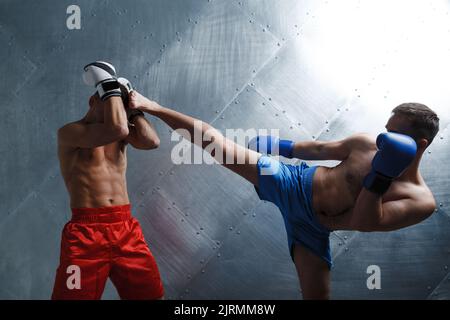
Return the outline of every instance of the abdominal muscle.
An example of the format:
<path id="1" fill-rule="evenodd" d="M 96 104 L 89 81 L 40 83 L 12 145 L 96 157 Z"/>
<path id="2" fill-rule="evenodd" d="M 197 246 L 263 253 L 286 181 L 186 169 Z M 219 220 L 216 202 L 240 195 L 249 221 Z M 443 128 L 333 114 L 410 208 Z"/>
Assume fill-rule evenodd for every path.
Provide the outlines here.
<path id="1" fill-rule="evenodd" d="M 63 169 L 63 174 L 66 185 L 70 195 L 71 208 L 93 208 L 104 207 L 129 204 L 129 200 L 127 191 L 125 171 L 126 169 L 126 162 L 125 155 L 122 154 L 114 159 L 108 159 L 101 150 L 91 152 L 85 150 L 77 152 L 76 159 L 70 171 L 65 174 Z"/>

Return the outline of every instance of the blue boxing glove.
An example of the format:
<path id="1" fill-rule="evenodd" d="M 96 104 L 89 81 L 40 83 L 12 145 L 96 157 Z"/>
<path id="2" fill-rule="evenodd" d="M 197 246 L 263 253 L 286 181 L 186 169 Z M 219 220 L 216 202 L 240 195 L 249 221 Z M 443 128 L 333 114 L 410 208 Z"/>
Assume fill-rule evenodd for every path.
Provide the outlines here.
<path id="1" fill-rule="evenodd" d="M 375 193 L 382 195 L 387 191 L 393 180 L 401 175 L 414 160 L 417 150 L 417 146 L 414 140 L 410 137 L 406 135 L 395 133 L 382 133 L 377 138 L 376 144 L 379 150 L 376 154 L 372 162 L 372 170 L 365 178 L 363 184 L 366 189 Z"/>
<path id="2" fill-rule="evenodd" d="M 255 151 L 266 154 L 272 154 L 279 155 L 283 156 L 287 158 L 293 158 L 294 142 L 289 140 L 281 140 L 277 137 L 271 136 L 257 136 L 250 140 L 248 144 L 248 148 Z"/>
<path id="3" fill-rule="evenodd" d="M 86 84 L 90 86 L 94 86 L 98 92 L 99 96 L 103 101 L 113 96 L 117 96 L 120 97 L 121 95 L 120 85 L 116 77 L 116 72 L 114 66 L 106 62 L 100 61 L 96 61 L 85 66 L 84 69 L 83 79 Z"/>

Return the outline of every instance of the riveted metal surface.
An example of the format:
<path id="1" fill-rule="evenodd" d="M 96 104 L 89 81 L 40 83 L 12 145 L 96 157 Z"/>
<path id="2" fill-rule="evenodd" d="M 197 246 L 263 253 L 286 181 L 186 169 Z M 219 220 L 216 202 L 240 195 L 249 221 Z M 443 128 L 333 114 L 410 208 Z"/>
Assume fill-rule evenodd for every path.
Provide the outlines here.
<path id="1" fill-rule="evenodd" d="M 368 132 L 374 135 L 382 131 L 393 107 L 405 101 L 423 102 L 437 111 L 441 119 L 441 131 L 423 157 L 421 172 L 436 197 L 438 209 L 434 215 L 419 225 L 389 233 L 332 232 L 331 243 L 335 264 L 332 274 L 332 297 L 337 299 L 352 298 L 377 299 L 412 298 L 449 299 L 449 198 L 450 98 L 448 91 L 450 39 L 449 1 L 348 1 L 342 2 L 307 0 L 190 0 L 76 1 L 81 11 L 81 30 L 68 30 L 66 24 L 68 2 L 52 0 L 2 0 L 0 4 L 0 60 L 2 109 L 0 154 L 2 158 L 0 171 L 0 299 L 49 299 L 58 262 L 60 233 L 70 214 L 67 192 L 59 172 L 56 150 L 56 131 L 64 124 L 81 118 L 87 112 L 87 99 L 92 92 L 81 81 L 82 66 L 94 60 L 107 60 L 142 93 L 164 105 L 207 121 L 223 132 L 227 129 L 279 129 L 282 137 L 297 140 L 338 140 L 356 132 Z M 173 165 L 170 156 L 176 141 L 171 141 L 172 131 L 161 121 L 149 116 L 161 139 L 161 147 L 151 151 L 128 150 L 127 182 L 133 208 L 160 268 L 168 298 L 205 299 L 300 299 L 301 294 L 295 269 L 288 252 L 282 217 L 275 206 L 260 201 L 249 182 L 218 165 Z M 366 285 L 368 265 L 378 265 L 381 269 L 381 290 L 369 290 Z M 115 299 L 119 297 L 109 282 L 102 298 Z M 337 161 L 307 163 L 334 166 Z"/>

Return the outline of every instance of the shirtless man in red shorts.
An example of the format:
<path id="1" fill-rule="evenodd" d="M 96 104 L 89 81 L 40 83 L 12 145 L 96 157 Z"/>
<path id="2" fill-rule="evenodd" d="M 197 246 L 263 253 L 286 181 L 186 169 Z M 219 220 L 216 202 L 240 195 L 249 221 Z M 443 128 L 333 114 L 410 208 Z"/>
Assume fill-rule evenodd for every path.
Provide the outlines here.
<path id="1" fill-rule="evenodd" d="M 65 226 L 62 234 L 60 264 L 57 270 L 52 299 L 100 299 L 109 276 L 122 299 L 159 299 L 163 297 L 163 287 L 156 262 L 144 238 L 138 221 L 131 216 L 131 207 L 127 191 L 126 178 L 127 159 L 126 154 L 127 143 L 136 148 L 147 150 L 157 148 L 160 142 L 157 133 L 141 112 L 125 110 L 122 98 L 126 99 L 127 91 L 131 87 L 125 78 L 117 79 L 113 65 L 103 62 L 96 62 L 85 67 L 84 79 L 87 84 L 94 85 L 98 91 L 89 99 L 89 110 L 83 119 L 63 126 L 58 132 L 58 153 L 62 175 L 69 193 L 72 218 Z"/>

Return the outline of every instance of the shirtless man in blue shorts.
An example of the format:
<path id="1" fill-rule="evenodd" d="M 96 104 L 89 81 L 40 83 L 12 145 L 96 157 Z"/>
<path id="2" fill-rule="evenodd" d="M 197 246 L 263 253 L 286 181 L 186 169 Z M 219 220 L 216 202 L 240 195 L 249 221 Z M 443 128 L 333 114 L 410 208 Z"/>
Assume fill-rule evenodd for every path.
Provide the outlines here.
<path id="1" fill-rule="evenodd" d="M 289 249 L 297 270 L 304 299 L 328 299 L 330 292 L 330 269 L 332 265 L 329 240 L 329 233 L 334 230 L 354 230 L 366 232 L 395 230 L 416 224 L 427 218 L 434 212 L 436 205 L 435 200 L 419 171 L 419 165 L 423 154 L 439 130 L 439 118 L 429 107 L 418 103 L 405 103 L 395 108 L 386 125 L 387 132 L 381 134 L 376 138 L 366 134 L 355 134 L 338 141 L 289 141 L 270 136 L 259 136 L 250 141 L 249 148 L 239 145 L 223 136 L 220 132 L 208 124 L 160 105 L 135 91 L 131 93 L 129 107 L 158 117 L 174 129 L 183 129 L 189 131 L 192 141 L 196 130 L 209 138 L 203 140 L 201 147 L 206 148 L 218 162 L 246 179 L 254 185 L 260 198 L 274 203 L 281 211 L 287 231 Z M 262 153 L 306 160 L 335 160 L 342 161 L 336 167 L 308 166 L 304 161 L 297 165 L 287 165 Z M 224 161 L 231 156 L 235 161 Z"/>

